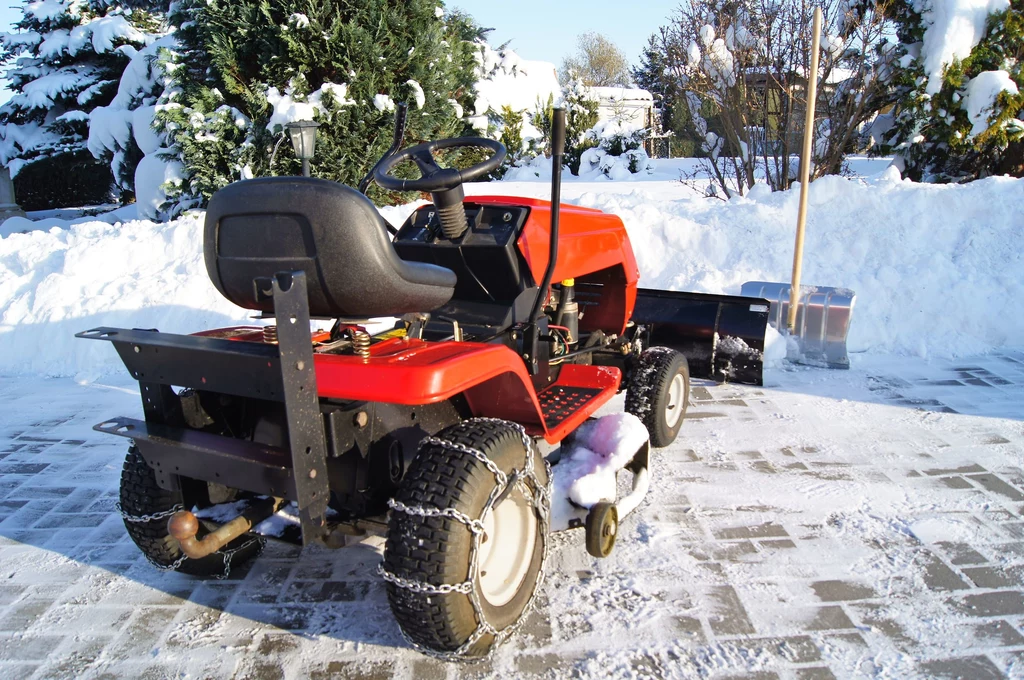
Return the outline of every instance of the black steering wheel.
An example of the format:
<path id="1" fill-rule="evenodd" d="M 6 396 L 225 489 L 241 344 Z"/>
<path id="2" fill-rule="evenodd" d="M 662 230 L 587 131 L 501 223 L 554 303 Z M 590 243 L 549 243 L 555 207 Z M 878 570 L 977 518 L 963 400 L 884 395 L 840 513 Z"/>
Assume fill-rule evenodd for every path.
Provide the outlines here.
<path id="1" fill-rule="evenodd" d="M 476 137 L 464 137 L 425 142 L 398 152 L 384 159 L 375 170 L 374 179 L 379 186 L 387 190 L 400 191 L 442 192 L 454 189 L 464 182 L 477 179 L 497 169 L 506 157 L 506 149 L 501 143 L 491 139 Z M 464 147 L 482 147 L 494 152 L 489 158 L 466 169 L 441 168 L 434 159 L 433 152 L 440 150 Z M 397 165 L 411 159 L 419 168 L 422 176 L 418 179 L 399 179 L 389 174 Z"/>

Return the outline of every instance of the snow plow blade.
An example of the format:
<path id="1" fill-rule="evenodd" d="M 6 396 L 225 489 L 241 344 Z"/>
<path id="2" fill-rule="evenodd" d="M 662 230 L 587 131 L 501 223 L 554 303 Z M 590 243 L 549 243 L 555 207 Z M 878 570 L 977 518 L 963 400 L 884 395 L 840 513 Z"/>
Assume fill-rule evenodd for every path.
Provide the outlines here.
<path id="1" fill-rule="evenodd" d="M 733 382 L 757 385 L 763 385 L 763 351 L 770 306 L 768 300 L 747 297 L 642 289 L 638 290 L 632 321 L 649 329 L 649 345 L 671 347 L 687 356 L 691 377 L 711 379 L 720 382 Z"/>
<path id="2" fill-rule="evenodd" d="M 799 346 L 799 356 L 790 358 L 796 362 L 841 369 L 849 369 L 850 365 L 847 350 L 847 340 L 856 294 L 851 289 L 817 286 L 801 286 L 794 336 Z M 755 281 L 742 284 L 741 295 L 757 298 L 767 298 L 770 302 L 770 324 L 781 332 L 786 328 L 791 292 L 791 284 Z"/>

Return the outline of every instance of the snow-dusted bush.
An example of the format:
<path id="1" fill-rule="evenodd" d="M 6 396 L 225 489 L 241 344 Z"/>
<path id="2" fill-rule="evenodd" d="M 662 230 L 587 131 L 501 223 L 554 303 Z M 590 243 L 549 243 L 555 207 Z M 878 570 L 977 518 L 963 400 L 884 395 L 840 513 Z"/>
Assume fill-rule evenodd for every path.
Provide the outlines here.
<path id="1" fill-rule="evenodd" d="M 587 150 L 582 154 L 579 173 L 581 177 L 599 173 L 613 180 L 627 179 L 633 174 L 653 172 L 654 164 L 642 146 L 649 133 L 649 129 L 627 125 L 614 121 L 603 121 L 594 126 L 587 134 L 587 138 L 593 141 L 598 145 Z"/>
<path id="2" fill-rule="evenodd" d="M 44 177 L 49 185 L 67 185 L 59 205 L 79 204 L 106 200 L 110 194 L 111 177 L 106 164 L 95 162 L 87 150 L 91 112 L 114 100 L 123 69 L 161 27 L 159 12 L 161 2 L 118 2 L 114 0 L 37 0 L 25 2 L 16 32 L 0 34 L 3 62 L 7 67 L 6 75 L 15 94 L 0 110 L 0 162 L 7 164 L 15 178 L 19 198 L 25 207 L 54 207 L 51 187 L 24 181 L 33 177 Z M 19 173 L 31 165 L 43 165 L 18 180 Z"/>
<path id="3" fill-rule="evenodd" d="M 565 163 L 573 174 L 579 174 L 582 155 L 598 142 L 587 134 L 598 121 L 598 99 L 591 89 L 583 84 L 579 78 L 572 77 L 562 88 L 559 106 L 565 110 L 566 120 L 566 131 L 564 155 Z M 540 138 L 532 141 L 530 152 L 535 156 L 549 156 L 551 152 L 551 136 L 552 112 L 555 105 L 555 98 L 550 96 L 541 106 L 540 102 L 531 116 L 531 124 L 541 132 Z"/>
<path id="4" fill-rule="evenodd" d="M 494 174 L 495 179 L 500 179 L 505 176 L 509 169 L 522 162 L 528 155 L 527 143 L 523 136 L 524 111 L 516 111 L 506 104 L 495 118 L 500 130 L 499 141 L 505 146 L 507 155 L 501 166 Z"/>
<path id="5" fill-rule="evenodd" d="M 182 0 L 173 16 L 180 47 L 172 66 L 173 87 L 161 98 L 157 119 L 185 173 L 166 210 L 171 214 L 204 203 L 213 192 L 233 181 L 252 176 L 300 173 L 300 167 L 283 130 L 288 122 L 310 118 L 320 123 L 312 174 L 354 186 L 391 144 L 395 102 L 409 102 L 406 141 L 458 136 L 467 131 L 462 111 L 471 105 L 476 66 L 475 43 L 483 34 L 468 17 L 457 13 L 446 14 L 435 0 L 413 0 L 400 4 L 378 0 L 360 3 L 284 0 L 269 5 L 259 0 L 228 2 Z M 378 192 L 377 199 L 394 200 Z"/>
<path id="6" fill-rule="evenodd" d="M 1000 173 L 1024 177 L 1024 100 L 1021 55 L 1024 50 L 1024 0 L 900 0 L 896 4 L 901 39 L 907 47 L 893 79 L 902 96 L 894 114 L 878 119 L 872 130 L 882 153 L 898 153 L 907 177 L 928 181 L 963 181 Z"/>

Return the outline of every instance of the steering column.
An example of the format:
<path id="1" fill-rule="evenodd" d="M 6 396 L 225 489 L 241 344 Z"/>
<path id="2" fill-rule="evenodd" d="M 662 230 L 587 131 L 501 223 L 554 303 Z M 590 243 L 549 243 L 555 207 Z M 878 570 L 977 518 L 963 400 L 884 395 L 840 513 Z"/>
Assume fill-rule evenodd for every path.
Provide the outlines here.
<path id="1" fill-rule="evenodd" d="M 465 197 L 462 184 L 479 178 L 497 169 L 506 157 L 506 148 L 499 142 L 481 137 L 465 137 L 426 142 L 409 148 L 387 157 L 379 163 L 374 172 L 374 179 L 381 188 L 393 191 L 412 191 L 429 192 L 437 212 L 443 234 L 448 240 L 455 240 L 462 236 L 468 227 L 463 201 Z M 444 168 L 439 166 L 433 156 L 434 151 L 446 149 L 483 147 L 493 152 L 490 157 L 466 169 Z M 389 173 L 401 163 L 410 160 L 416 164 L 421 173 L 420 179 L 400 179 Z"/>

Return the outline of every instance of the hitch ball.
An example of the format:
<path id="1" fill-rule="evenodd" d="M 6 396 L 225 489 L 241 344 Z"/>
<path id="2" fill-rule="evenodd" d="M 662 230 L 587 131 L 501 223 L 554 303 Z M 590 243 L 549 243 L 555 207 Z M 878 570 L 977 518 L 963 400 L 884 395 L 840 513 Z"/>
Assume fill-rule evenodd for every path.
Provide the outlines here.
<path id="1" fill-rule="evenodd" d="M 198 520 L 194 514 L 188 511 L 181 511 L 174 514 L 168 522 L 168 530 L 171 535 L 180 542 L 190 538 L 194 538 L 199 528 L 199 524 Z"/>

